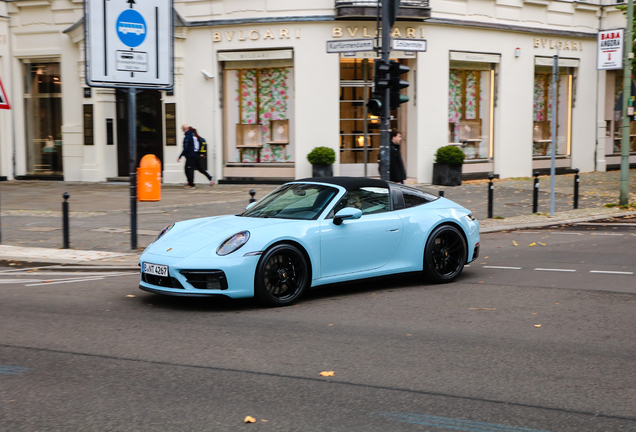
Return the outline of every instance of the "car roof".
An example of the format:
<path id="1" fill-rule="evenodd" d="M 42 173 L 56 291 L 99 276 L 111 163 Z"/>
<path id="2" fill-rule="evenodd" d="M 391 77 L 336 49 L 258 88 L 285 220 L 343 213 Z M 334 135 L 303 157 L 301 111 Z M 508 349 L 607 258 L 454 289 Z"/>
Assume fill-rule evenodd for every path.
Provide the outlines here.
<path id="1" fill-rule="evenodd" d="M 364 177 L 319 177 L 300 179 L 295 181 L 295 183 L 301 182 L 306 183 L 317 183 L 330 184 L 342 187 L 349 191 L 365 187 L 381 187 L 385 188 L 389 186 L 388 182 L 378 179 L 372 179 Z"/>

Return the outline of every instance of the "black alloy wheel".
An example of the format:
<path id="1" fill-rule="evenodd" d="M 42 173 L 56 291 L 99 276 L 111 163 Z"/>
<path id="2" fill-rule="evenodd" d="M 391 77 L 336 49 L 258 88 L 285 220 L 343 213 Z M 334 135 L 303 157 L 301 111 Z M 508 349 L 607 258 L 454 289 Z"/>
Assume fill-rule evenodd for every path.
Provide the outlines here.
<path id="1" fill-rule="evenodd" d="M 262 303 L 269 306 L 285 306 L 291 304 L 298 299 L 309 285 L 310 275 L 307 260 L 301 251 L 295 246 L 288 244 L 279 244 L 269 249 L 262 257 L 257 268 L 255 278 L 255 296 Z"/>
<path id="2" fill-rule="evenodd" d="M 467 255 L 467 247 L 465 239 L 459 229 L 450 225 L 442 225 L 433 230 L 427 242 L 424 254 L 424 272 L 426 277 L 431 281 L 435 283 L 443 283 L 450 282 L 458 277 L 466 263 Z"/>

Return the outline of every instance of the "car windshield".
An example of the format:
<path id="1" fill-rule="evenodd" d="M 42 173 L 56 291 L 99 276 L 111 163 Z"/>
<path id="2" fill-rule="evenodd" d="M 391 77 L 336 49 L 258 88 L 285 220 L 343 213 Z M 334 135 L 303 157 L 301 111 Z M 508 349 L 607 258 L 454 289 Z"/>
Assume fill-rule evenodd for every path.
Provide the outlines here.
<path id="1" fill-rule="evenodd" d="M 309 220 L 316 219 L 333 198 L 338 193 L 337 189 L 332 187 L 313 184 L 286 184 L 272 192 L 246 210 L 241 216 L 248 217 L 271 218 L 294 219 Z"/>

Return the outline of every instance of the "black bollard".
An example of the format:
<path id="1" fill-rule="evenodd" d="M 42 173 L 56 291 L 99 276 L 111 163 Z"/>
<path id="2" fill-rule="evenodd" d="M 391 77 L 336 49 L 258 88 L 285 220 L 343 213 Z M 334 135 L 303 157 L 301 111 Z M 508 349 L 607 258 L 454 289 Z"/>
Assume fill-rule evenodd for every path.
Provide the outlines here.
<path id="1" fill-rule="evenodd" d="M 488 218 L 493 218 L 493 200 L 494 190 L 493 181 L 494 175 L 490 174 L 488 177 L 489 181 L 488 186 Z"/>
<path id="2" fill-rule="evenodd" d="M 251 197 L 249 201 L 249 203 L 253 203 L 257 200 L 254 197 L 256 193 L 256 191 L 252 189 L 252 190 L 249 191 L 249 193 Z"/>
<path id="3" fill-rule="evenodd" d="M 538 180 L 539 172 L 534 172 L 534 181 L 533 202 L 533 206 L 532 213 L 537 213 L 538 209 L 539 179 Z"/>
<path id="4" fill-rule="evenodd" d="M 578 172 L 579 174 L 579 169 L 577 168 L 573 171 L 575 171 L 574 184 L 574 190 L 573 207 L 574 209 L 578 209 L 579 194 L 579 186 L 580 178 Z"/>
<path id="5" fill-rule="evenodd" d="M 439 191 L 439 196 L 442 197 L 444 197 L 444 191 L 442 190 Z"/>
<path id="6" fill-rule="evenodd" d="M 70 238 L 69 229 L 69 206 L 68 201 L 70 195 L 66 192 L 62 194 L 64 200 L 62 204 L 63 228 L 63 249 L 69 249 L 70 243 L 69 236 Z"/>

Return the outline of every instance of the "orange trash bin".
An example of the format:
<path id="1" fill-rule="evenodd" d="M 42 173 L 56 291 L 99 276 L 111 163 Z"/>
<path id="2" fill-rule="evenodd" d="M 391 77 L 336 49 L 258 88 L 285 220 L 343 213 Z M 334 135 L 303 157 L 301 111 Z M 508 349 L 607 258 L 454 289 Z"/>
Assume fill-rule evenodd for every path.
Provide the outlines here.
<path id="1" fill-rule="evenodd" d="M 151 202 L 160 201 L 161 197 L 161 163 L 155 155 L 151 154 L 147 154 L 140 160 L 140 165 L 137 169 L 137 179 L 138 201 L 147 201 Z"/>

